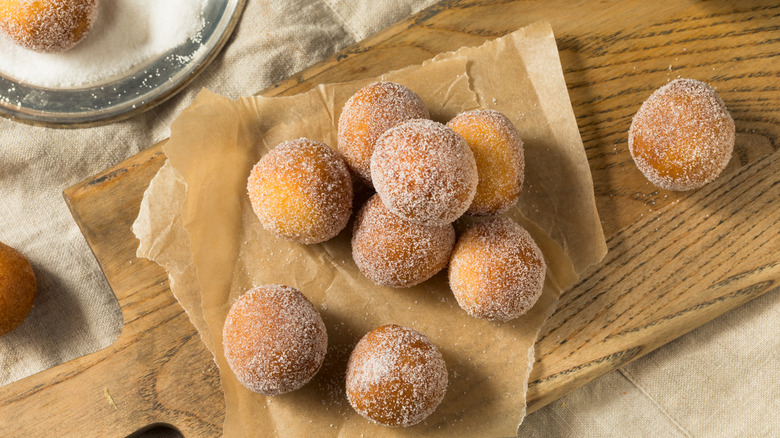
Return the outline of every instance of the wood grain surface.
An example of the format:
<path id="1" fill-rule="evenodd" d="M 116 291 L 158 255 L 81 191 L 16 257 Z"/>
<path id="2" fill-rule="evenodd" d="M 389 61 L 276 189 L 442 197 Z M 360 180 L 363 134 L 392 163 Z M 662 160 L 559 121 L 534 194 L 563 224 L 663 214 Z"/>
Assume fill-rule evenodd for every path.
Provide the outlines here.
<path id="1" fill-rule="evenodd" d="M 471 1 L 440 3 L 264 91 L 265 96 L 288 95 L 305 91 L 317 84 L 355 79 L 418 63 L 438 53 L 480 43 L 541 19 L 550 21 L 555 32 L 567 84 L 593 175 L 596 200 L 609 248 L 606 260 L 591 269 L 574 288 L 566 292 L 538 341 L 528 396 L 531 412 L 761 294 L 778 290 L 780 241 L 780 153 L 777 148 L 780 137 L 780 3 L 769 1 L 726 2 L 632 1 Z M 110 347 L 0 388 L 0 434 L 17 436 L 38 435 L 37 431 L 53 431 L 76 436 L 123 436 L 149 424 L 168 423 L 180 429 L 186 437 L 219 436 L 225 411 L 216 368 L 194 329 L 168 289 L 165 273 L 153 263 L 135 258 L 136 241 L 130 229 L 145 188 L 165 159 L 159 144 L 65 191 L 67 201 L 122 307 L 125 324 L 121 337 Z M 634 113 L 654 89 L 677 77 L 690 77 L 706 81 L 717 89 L 737 122 L 736 154 L 720 178 L 698 191 L 679 193 L 656 189 L 638 172 L 627 150 L 626 133 Z"/>

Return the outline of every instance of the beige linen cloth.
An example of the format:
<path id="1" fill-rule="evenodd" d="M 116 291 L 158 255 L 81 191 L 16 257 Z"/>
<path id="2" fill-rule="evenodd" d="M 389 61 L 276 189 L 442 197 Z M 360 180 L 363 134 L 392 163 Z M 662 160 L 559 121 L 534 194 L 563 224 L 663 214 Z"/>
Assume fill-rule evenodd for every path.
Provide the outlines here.
<path id="1" fill-rule="evenodd" d="M 225 50 L 188 88 L 162 106 L 128 120 L 101 127 L 75 130 L 55 130 L 0 120 L 0 240 L 22 251 L 32 262 L 40 287 L 31 315 L 18 329 L 0 339 L 0 386 L 112 344 L 122 330 L 121 312 L 94 259 L 61 197 L 63 189 L 167 137 L 169 124 L 203 87 L 232 98 L 250 95 L 431 4 L 433 0 L 389 0 L 381 2 L 350 0 L 249 1 L 241 23 Z M 779 293 L 769 293 L 527 417 L 518 434 L 529 436 L 780 436 L 776 415 L 780 408 L 780 354 Z"/>

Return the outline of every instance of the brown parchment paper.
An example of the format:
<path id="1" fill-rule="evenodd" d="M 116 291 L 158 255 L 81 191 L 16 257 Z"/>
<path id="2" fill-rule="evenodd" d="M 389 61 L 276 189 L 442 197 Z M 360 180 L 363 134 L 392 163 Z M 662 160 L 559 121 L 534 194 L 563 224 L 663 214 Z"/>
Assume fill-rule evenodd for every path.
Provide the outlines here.
<path id="1" fill-rule="evenodd" d="M 305 136 L 335 146 L 337 117 L 347 97 L 372 80 L 322 86 L 302 95 L 277 98 L 249 98 L 233 101 L 204 91 L 173 125 L 171 137 L 164 148 L 169 160 L 148 189 L 134 230 L 140 241 L 139 254 L 163 264 L 171 278 L 171 287 L 219 364 L 227 406 L 226 436 L 323 436 L 514 435 L 524 415 L 527 380 L 533 360 L 533 343 L 544 320 L 552 313 L 561 292 L 576 281 L 578 273 L 605 256 L 606 247 L 594 203 L 590 173 L 566 89 L 552 31 L 548 23 L 538 23 L 478 47 L 437 56 L 432 61 L 382 76 L 410 87 L 427 103 L 434 119 L 444 122 L 462 110 L 493 107 L 512 118 L 525 142 L 526 180 L 519 204 L 507 214 L 525 226 L 541 246 L 549 267 L 542 298 L 527 314 L 509 323 L 495 323 L 471 318 L 456 305 L 443 272 L 418 287 L 396 290 L 375 285 L 360 274 L 350 256 L 350 227 L 328 243 L 306 246 L 277 238 L 262 229 L 249 204 L 244 186 L 250 169 L 260 157 L 279 142 Z M 238 384 L 223 359 L 220 330 L 233 301 L 252 286 L 267 283 L 287 284 L 301 289 L 320 311 L 328 329 L 329 346 L 324 365 L 312 381 L 299 391 L 271 398 L 252 393 Z M 435 413 L 420 425 L 403 429 L 379 427 L 358 416 L 347 404 L 343 386 L 346 362 L 352 347 L 362 335 L 379 325 L 393 322 L 423 331 L 440 348 L 447 364 L 450 383 L 446 397 Z"/>

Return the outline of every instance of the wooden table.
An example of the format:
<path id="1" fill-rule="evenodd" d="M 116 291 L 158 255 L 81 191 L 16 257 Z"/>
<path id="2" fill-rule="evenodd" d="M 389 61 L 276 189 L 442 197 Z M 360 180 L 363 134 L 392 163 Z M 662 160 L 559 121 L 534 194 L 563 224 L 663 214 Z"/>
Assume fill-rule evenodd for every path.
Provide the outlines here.
<path id="1" fill-rule="evenodd" d="M 531 412 L 763 293 L 778 290 L 780 191 L 780 119 L 779 4 L 770 1 L 652 2 L 481 1 L 445 1 L 391 27 L 266 90 L 262 95 L 289 95 L 307 90 L 316 84 L 357 79 L 420 62 L 436 54 L 491 39 L 538 20 L 549 20 L 555 32 L 569 91 L 593 175 L 596 200 L 610 251 L 604 261 L 591 269 L 573 289 L 566 292 L 536 346 L 537 357 L 528 393 Z M 172 424 L 188 437 L 219 435 L 225 412 L 217 370 L 191 323 L 168 289 L 166 274 L 157 265 L 135 258 L 136 241 L 130 230 L 146 186 L 165 159 L 158 144 L 66 190 L 64 196 L 121 305 L 125 323 L 121 336 L 112 346 L 0 388 L 0 436 L 39 435 L 41 431 L 78 436 L 119 436 L 156 423 Z M 701 79 L 716 87 L 736 120 L 737 144 L 731 164 L 720 178 L 703 189 L 685 193 L 666 192 L 650 185 L 634 166 L 627 149 L 626 132 L 639 105 L 654 89 L 679 76 Z"/>

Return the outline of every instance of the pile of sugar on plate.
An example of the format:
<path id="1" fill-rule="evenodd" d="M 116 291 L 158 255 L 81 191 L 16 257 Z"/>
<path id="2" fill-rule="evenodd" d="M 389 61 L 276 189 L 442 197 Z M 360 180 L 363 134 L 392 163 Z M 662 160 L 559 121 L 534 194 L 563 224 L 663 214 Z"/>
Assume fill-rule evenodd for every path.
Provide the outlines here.
<path id="1" fill-rule="evenodd" d="M 203 11 L 209 0 L 105 0 L 100 2 L 97 18 L 89 35 L 72 49 L 61 53 L 39 53 L 22 48 L 4 36 L 0 34 L 0 73 L 18 82 L 41 87 L 63 88 L 84 86 L 105 81 L 133 71 L 190 39 L 197 41 L 204 24 Z"/>

